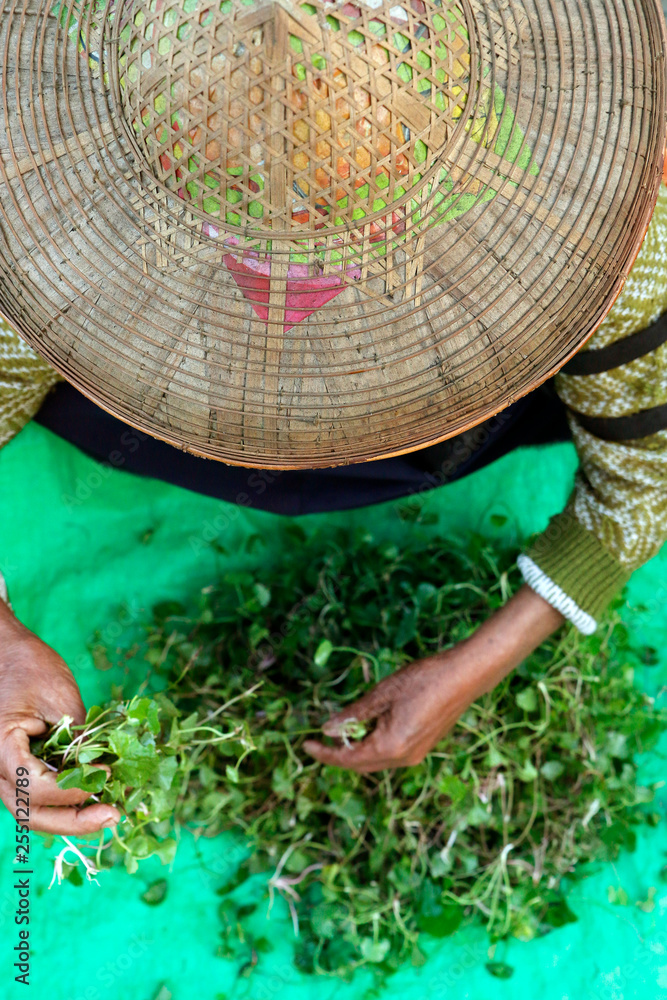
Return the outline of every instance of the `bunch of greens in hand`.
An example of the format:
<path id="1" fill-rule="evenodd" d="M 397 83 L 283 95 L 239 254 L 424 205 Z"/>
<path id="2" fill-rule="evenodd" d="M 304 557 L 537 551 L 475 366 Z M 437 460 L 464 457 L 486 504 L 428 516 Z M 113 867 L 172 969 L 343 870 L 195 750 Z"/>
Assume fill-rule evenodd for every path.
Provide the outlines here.
<path id="1" fill-rule="evenodd" d="M 579 878 L 582 862 L 613 860 L 621 848 L 633 849 L 637 823 L 658 821 L 650 806 L 654 790 L 638 785 L 634 754 L 652 748 L 667 725 L 667 713 L 633 685 L 634 668 L 646 651 L 633 651 L 616 605 L 595 636 L 586 637 L 566 625 L 491 692 L 477 701 L 435 750 L 417 767 L 364 775 L 319 765 L 301 747 L 328 718 L 393 670 L 463 640 L 520 585 L 513 553 L 496 551 L 478 537 L 464 551 L 441 539 L 416 540 L 401 549 L 360 533 L 310 540 L 290 527 L 289 554 L 254 571 L 230 573 L 201 593 L 195 609 L 168 601 L 154 608 L 154 620 L 129 663 L 151 665 L 153 689 L 167 688 L 157 705 L 168 705 L 177 737 L 160 752 L 179 755 L 177 786 L 160 787 L 161 805 L 173 800 L 177 820 L 211 836 L 225 829 L 241 830 L 254 849 L 235 882 L 264 871 L 270 901 L 280 894 L 288 904 L 297 937 L 297 962 L 302 969 L 349 977 L 358 964 L 372 965 L 383 976 L 407 960 L 422 962 L 421 935 L 444 936 L 468 919 L 483 918 L 492 941 L 512 934 L 526 941 L 576 918 L 567 904 L 563 877 Z M 221 953 L 245 956 L 251 939 L 238 929 L 249 908 L 237 906 L 233 885 L 220 885 Z M 151 804 L 137 786 L 123 801 L 122 780 L 106 787 L 116 802 L 149 806 L 135 834 L 153 849 L 166 828 L 162 808 L 150 820 Z M 192 743 L 192 732 L 214 720 L 225 727 L 218 739 L 211 733 Z M 344 737 L 364 738 L 364 723 L 354 723 Z M 150 779 L 158 784 L 159 766 Z"/>
<path id="2" fill-rule="evenodd" d="M 134 697 L 130 702 L 112 701 L 104 707 L 94 706 L 88 710 L 85 725 L 75 726 L 71 717 L 64 717 L 46 738 L 33 743 L 33 752 L 58 773 L 57 782 L 62 789 L 79 788 L 89 792 L 92 800 L 115 804 L 122 812 L 124 817 L 109 841 L 103 835 L 97 845 L 94 861 L 68 838 L 63 838 L 65 846 L 56 859 L 53 876 L 60 881 L 64 876 L 78 884 L 81 880 L 81 865 L 90 881 L 104 867 L 120 859 L 131 874 L 136 871 L 141 860 L 156 854 L 166 865 L 173 860 L 176 848 L 176 807 L 183 788 L 187 788 L 190 771 L 196 758 L 198 747 L 205 746 L 208 752 L 218 743 L 233 739 L 237 747 L 242 738 L 237 730 L 227 733 L 209 724 L 203 724 L 196 711 L 185 717 L 162 692 L 153 697 Z"/>

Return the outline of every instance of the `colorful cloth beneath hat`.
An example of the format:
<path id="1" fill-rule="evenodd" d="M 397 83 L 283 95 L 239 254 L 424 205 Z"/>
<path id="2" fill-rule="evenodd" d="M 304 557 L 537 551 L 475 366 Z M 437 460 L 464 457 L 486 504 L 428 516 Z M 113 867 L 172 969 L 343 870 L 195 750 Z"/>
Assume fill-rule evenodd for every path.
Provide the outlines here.
<path id="1" fill-rule="evenodd" d="M 598 375 L 558 375 L 555 380 L 556 389 L 569 410 L 569 422 L 580 460 L 575 486 L 565 511 L 554 517 L 545 532 L 520 556 L 519 565 L 528 583 L 584 632 L 592 632 L 601 613 L 632 572 L 657 553 L 667 538 L 667 429 L 638 439 L 616 443 L 604 440 L 585 429 L 575 413 L 596 417 L 624 416 L 667 403 L 667 343 L 633 361 Z M 662 187 L 645 242 L 618 301 L 584 350 L 597 350 L 644 329 L 667 311 L 667 187 Z M 14 333 L 0 322 L 0 447 L 12 438 L 38 411 L 47 393 L 61 378 Z"/>

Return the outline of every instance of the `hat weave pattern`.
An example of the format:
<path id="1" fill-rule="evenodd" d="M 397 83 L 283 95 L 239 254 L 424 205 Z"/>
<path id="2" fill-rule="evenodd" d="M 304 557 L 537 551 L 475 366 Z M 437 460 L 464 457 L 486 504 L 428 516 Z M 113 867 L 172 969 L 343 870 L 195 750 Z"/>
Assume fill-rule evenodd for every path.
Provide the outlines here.
<path id="1" fill-rule="evenodd" d="M 137 144 L 155 177 L 173 192 L 227 225 L 295 234 L 334 228 L 343 234 L 362 220 L 380 232 L 374 221 L 409 191 L 415 198 L 465 109 L 470 58 L 465 20 L 459 7 L 426 0 L 389 11 L 345 4 L 332 15 L 326 5 L 267 3 L 240 4 L 234 17 L 231 0 L 222 0 L 219 17 L 213 9 L 187 11 L 179 0 L 135 11 L 131 0 L 120 13 L 120 89 L 123 114 L 137 135 Z"/>

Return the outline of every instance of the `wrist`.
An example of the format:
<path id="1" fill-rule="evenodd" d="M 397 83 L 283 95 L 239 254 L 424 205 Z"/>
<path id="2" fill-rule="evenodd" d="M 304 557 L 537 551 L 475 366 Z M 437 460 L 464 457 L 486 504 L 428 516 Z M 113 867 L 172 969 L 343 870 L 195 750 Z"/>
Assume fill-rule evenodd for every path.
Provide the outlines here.
<path id="1" fill-rule="evenodd" d="M 0 649 L 4 652 L 8 651 L 14 644 L 25 639 L 25 638 L 33 635 L 17 618 L 10 606 L 2 601 L 0 601 Z"/>
<path id="2" fill-rule="evenodd" d="M 454 648 L 461 654 L 456 657 L 456 666 L 461 674 L 461 683 L 471 687 L 476 697 L 492 689 L 549 636 L 566 621 L 564 616 L 528 586 L 524 584 L 506 604 L 492 615 L 467 639 Z"/>
<path id="3" fill-rule="evenodd" d="M 4 629 L 11 626 L 12 623 L 17 623 L 17 620 L 9 605 L 2 600 L 0 600 L 0 635 Z"/>

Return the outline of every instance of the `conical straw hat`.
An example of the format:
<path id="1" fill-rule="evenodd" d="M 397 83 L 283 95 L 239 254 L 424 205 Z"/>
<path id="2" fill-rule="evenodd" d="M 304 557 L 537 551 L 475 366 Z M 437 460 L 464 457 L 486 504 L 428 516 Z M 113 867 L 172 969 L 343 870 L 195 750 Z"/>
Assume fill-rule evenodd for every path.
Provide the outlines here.
<path id="1" fill-rule="evenodd" d="M 577 351 L 609 310 L 637 254 L 655 203 L 664 159 L 666 98 L 662 12 L 652 0 L 62 0 L 1 0 L 0 310 L 33 347 L 82 392 L 126 422 L 187 450 L 234 464 L 278 468 L 319 467 L 371 459 L 421 448 L 476 424 L 543 382 Z"/>

